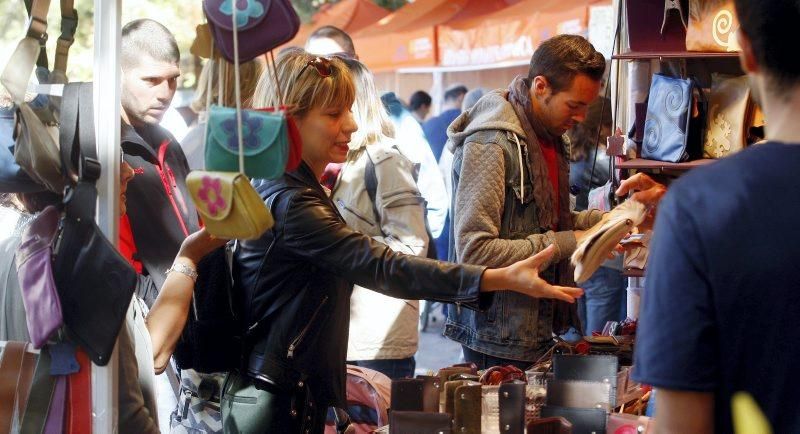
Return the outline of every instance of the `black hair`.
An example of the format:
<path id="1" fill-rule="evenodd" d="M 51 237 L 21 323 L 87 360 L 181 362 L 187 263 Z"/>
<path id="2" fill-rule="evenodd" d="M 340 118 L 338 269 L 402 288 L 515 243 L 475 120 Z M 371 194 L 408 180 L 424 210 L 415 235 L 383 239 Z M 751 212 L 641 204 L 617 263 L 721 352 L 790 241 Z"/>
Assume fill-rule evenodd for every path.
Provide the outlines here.
<path id="1" fill-rule="evenodd" d="M 428 105 L 429 107 L 432 103 L 432 97 L 425 91 L 420 90 L 413 93 L 410 98 L 409 102 L 409 106 L 412 111 L 414 111 L 418 109 L 422 106 Z"/>
<path id="2" fill-rule="evenodd" d="M 453 87 L 446 90 L 444 94 L 444 101 L 451 101 L 456 99 L 466 94 L 468 91 L 467 87 L 462 85 L 458 85 Z"/>
<path id="3" fill-rule="evenodd" d="M 347 54 L 352 58 L 356 57 L 355 47 L 352 39 L 348 33 L 334 26 L 328 25 L 317 28 L 308 38 L 308 40 L 316 38 L 327 38 L 337 41 L 344 51 Z"/>
<path id="4" fill-rule="evenodd" d="M 604 56 L 596 50 L 591 43 L 583 37 L 575 35 L 559 35 L 544 41 L 535 51 L 531 58 L 528 77 L 531 81 L 538 76 L 545 76 L 554 94 L 569 88 L 576 74 L 584 74 L 597 81 L 602 80 L 606 65 Z"/>
<path id="5" fill-rule="evenodd" d="M 126 24 L 121 31 L 121 44 L 120 59 L 123 71 L 132 66 L 137 65 L 143 53 L 158 61 L 173 63 L 177 65 L 180 61 L 180 52 L 174 36 L 165 26 L 155 20 L 147 19 L 137 19 Z"/>
<path id="6" fill-rule="evenodd" d="M 764 69 L 770 80 L 769 86 L 773 89 L 781 89 L 793 87 L 800 83 L 800 59 L 797 55 L 796 48 L 796 40 L 787 33 L 790 29 L 795 27 L 800 20 L 800 2 L 785 0 L 735 0 L 735 6 L 740 25 L 740 29 L 750 41 L 753 53 L 759 66 Z"/>

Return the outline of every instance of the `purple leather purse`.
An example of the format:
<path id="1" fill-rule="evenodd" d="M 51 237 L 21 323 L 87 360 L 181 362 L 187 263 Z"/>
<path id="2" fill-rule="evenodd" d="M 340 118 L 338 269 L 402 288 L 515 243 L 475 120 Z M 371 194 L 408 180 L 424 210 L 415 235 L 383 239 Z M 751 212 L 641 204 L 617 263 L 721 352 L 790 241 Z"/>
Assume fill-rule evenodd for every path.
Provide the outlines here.
<path id="1" fill-rule="evenodd" d="M 233 7 L 236 7 L 236 28 L 238 36 L 239 62 L 245 62 L 265 53 L 289 41 L 297 34 L 300 24 L 300 20 L 289 0 L 203 0 L 203 7 L 209 23 L 216 47 L 228 61 L 234 62 L 233 23 Z"/>
<path id="2" fill-rule="evenodd" d="M 63 318 L 60 300 L 53 277 L 52 264 L 52 248 L 54 239 L 58 231 L 60 216 L 59 210 L 51 206 L 40 213 L 23 232 L 20 244 L 16 252 L 16 264 L 21 292 L 26 313 L 27 325 L 31 340 L 35 348 L 41 348 L 47 341 L 51 334 L 60 328 L 63 323 Z"/>

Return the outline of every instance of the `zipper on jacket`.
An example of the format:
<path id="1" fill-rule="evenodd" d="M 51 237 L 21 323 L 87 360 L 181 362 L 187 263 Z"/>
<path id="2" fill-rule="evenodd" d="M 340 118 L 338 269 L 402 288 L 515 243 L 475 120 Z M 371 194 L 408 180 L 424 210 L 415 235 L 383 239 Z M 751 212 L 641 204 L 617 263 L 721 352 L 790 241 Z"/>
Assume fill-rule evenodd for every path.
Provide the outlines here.
<path id="1" fill-rule="evenodd" d="M 371 222 L 346 205 L 344 204 L 343 200 L 339 199 L 337 201 L 339 205 L 340 206 L 344 209 L 358 218 L 371 226 L 375 226 L 375 223 Z"/>
<path id="2" fill-rule="evenodd" d="M 294 355 L 294 352 L 301 342 L 313 324 L 315 320 L 327 302 L 329 297 L 325 296 L 320 304 L 314 313 L 309 321 L 299 334 L 290 344 L 288 348 L 287 357 L 289 359 L 293 359 Z"/>
<path id="3" fill-rule="evenodd" d="M 164 169 L 165 163 L 165 154 L 170 141 L 166 140 L 159 146 L 159 153 L 158 164 L 156 168 L 162 181 L 162 185 L 167 195 L 180 226 L 185 236 L 190 235 L 181 213 L 175 200 L 171 186 Z"/>

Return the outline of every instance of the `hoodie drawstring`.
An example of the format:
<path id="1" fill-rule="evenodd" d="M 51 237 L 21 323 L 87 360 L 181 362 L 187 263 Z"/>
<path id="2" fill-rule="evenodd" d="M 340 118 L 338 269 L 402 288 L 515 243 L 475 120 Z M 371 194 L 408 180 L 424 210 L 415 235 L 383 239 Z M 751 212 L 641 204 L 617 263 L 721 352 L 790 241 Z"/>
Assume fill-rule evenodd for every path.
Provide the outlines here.
<path id="1" fill-rule="evenodd" d="M 519 163 L 520 171 L 520 186 L 521 200 L 524 204 L 525 197 L 524 190 L 524 167 L 521 148 L 521 145 L 517 136 L 515 133 L 512 133 L 513 138 L 517 146 L 518 150 Z"/>

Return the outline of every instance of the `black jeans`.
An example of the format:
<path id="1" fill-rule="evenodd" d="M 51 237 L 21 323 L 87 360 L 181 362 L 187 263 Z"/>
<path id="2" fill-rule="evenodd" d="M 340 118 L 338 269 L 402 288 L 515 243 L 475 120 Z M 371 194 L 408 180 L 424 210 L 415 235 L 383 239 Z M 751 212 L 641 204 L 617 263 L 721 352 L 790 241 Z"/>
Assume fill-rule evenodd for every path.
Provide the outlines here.
<path id="1" fill-rule="evenodd" d="M 327 408 L 319 408 L 315 403 L 307 384 L 300 385 L 291 391 L 281 391 L 268 384 L 255 381 L 248 376 L 231 372 L 226 379 L 221 405 L 223 427 L 224 433 L 275 433 L 298 434 L 323 434 Z"/>
<path id="2" fill-rule="evenodd" d="M 533 365 L 533 362 L 513 360 L 492 356 L 475 351 L 464 345 L 462 345 L 465 361 L 475 363 L 480 370 L 486 369 L 495 366 L 501 366 L 512 365 L 524 371 L 528 368 Z"/>

